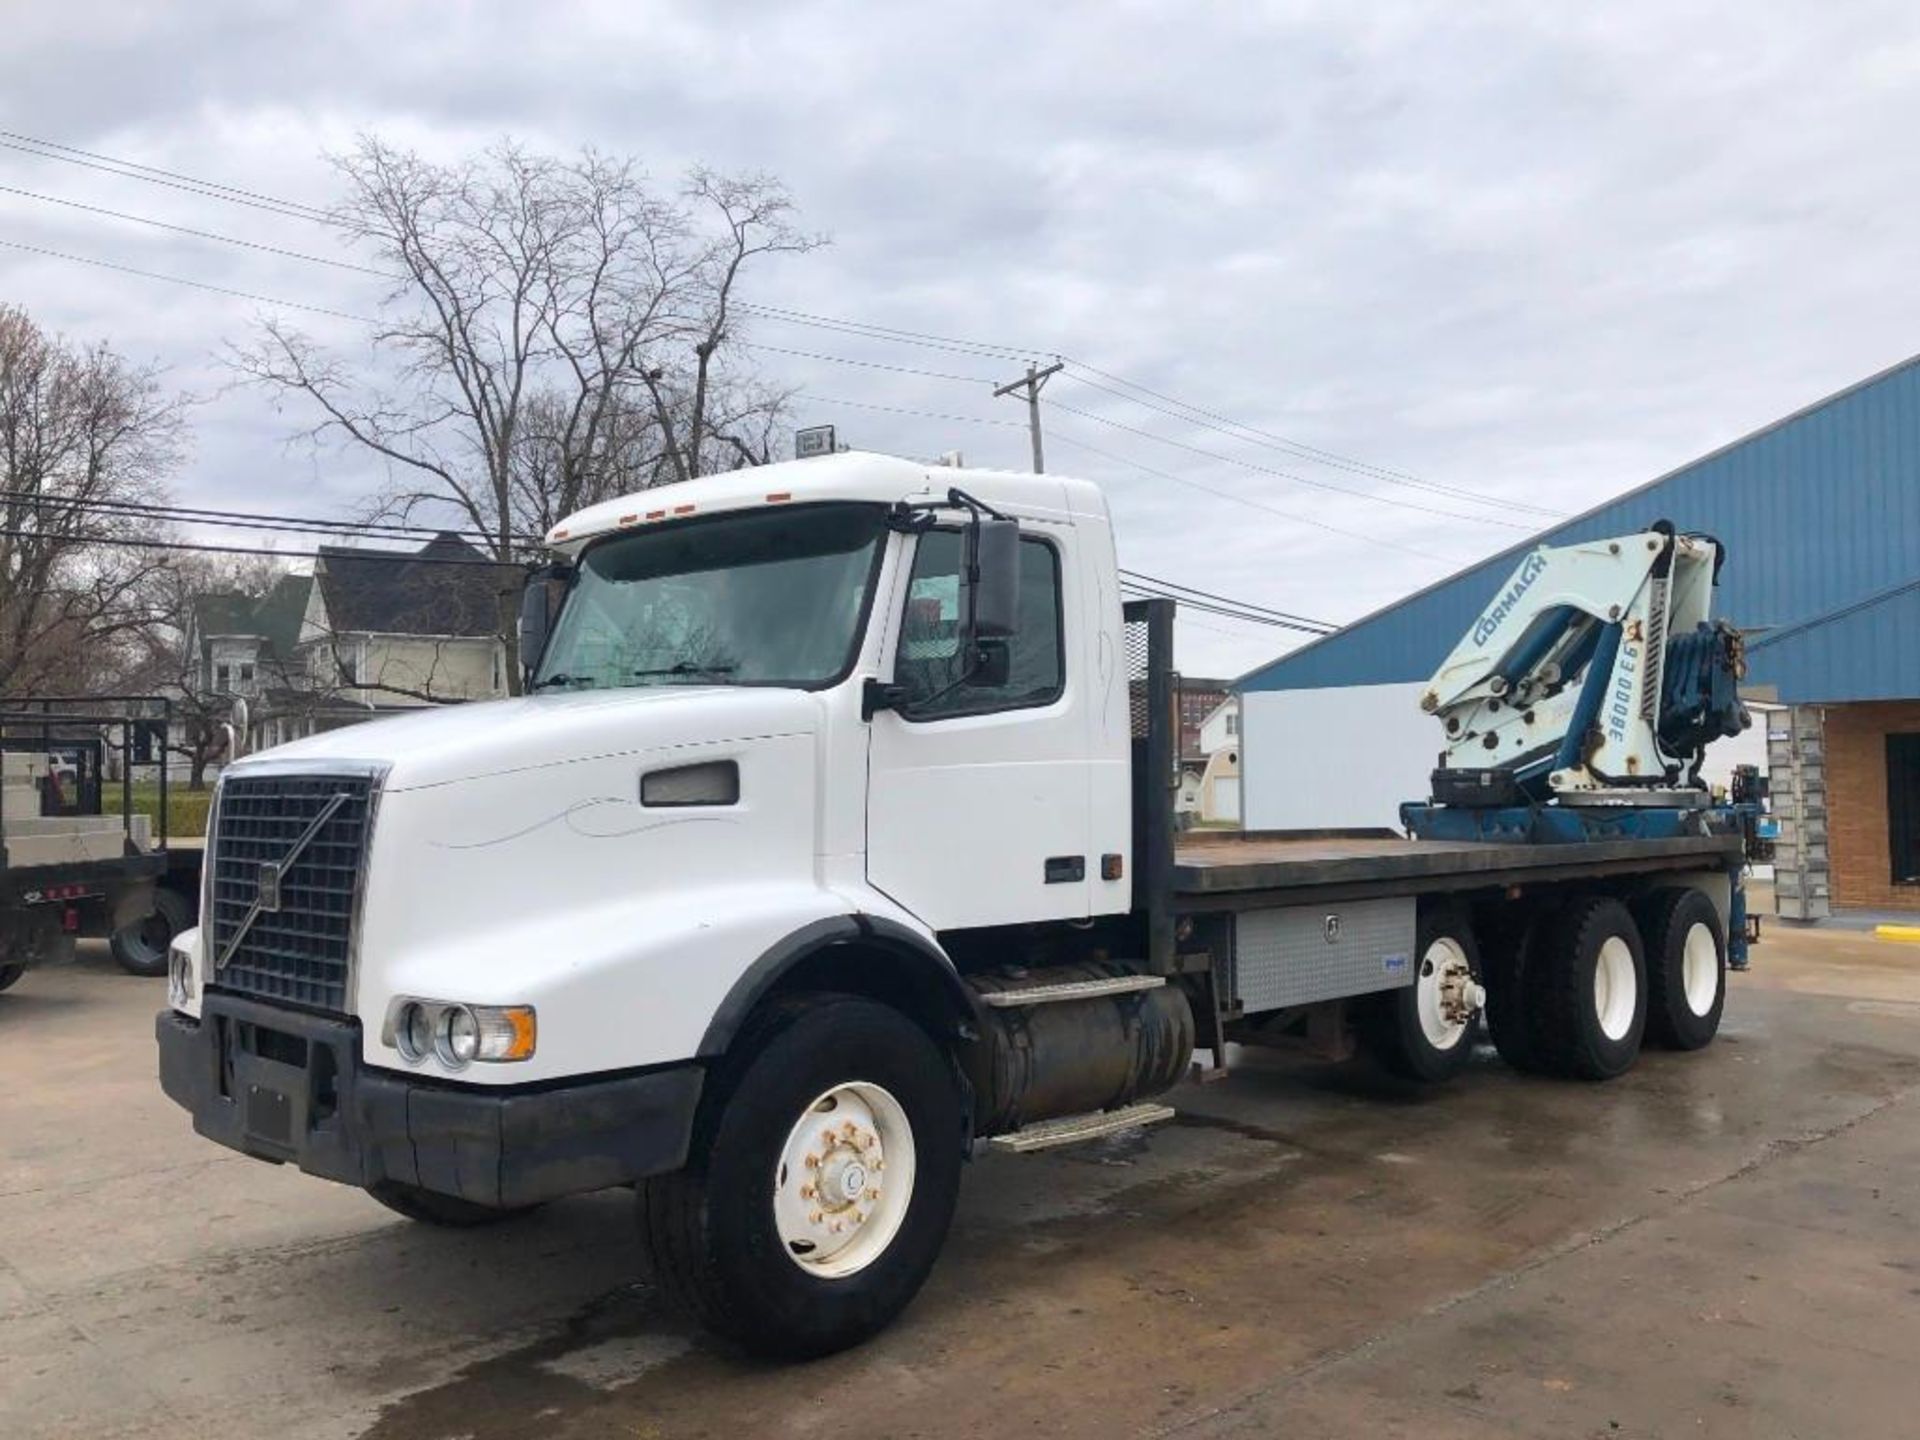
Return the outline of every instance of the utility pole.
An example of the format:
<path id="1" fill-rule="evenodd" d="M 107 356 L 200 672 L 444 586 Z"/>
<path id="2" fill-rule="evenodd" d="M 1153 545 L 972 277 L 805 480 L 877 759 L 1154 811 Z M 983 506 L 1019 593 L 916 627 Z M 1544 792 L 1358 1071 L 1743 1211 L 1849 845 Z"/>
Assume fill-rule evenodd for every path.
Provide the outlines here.
<path id="1" fill-rule="evenodd" d="M 1024 377 L 997 388 L 992 392 L 996 398 L 1024 390 L 1028 405 L 1033 467 L 1034 473 L 1044 473 L 1044 460 L 1039 402 L 1040 391 L 1047 379 L 1063 369 L 1063 362 L 1057 361 L 1043 369 L 1030 362 Z"/>

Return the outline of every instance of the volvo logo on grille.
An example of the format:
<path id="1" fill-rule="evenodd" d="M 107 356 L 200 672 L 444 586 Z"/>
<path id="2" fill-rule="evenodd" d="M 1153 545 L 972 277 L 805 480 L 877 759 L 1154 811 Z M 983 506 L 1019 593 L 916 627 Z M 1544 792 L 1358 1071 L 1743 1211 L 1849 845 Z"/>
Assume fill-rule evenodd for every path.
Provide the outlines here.
<path id="1" fill-rule="evenodd" d="M 1324 934 L 1326 942 L 1330 944 L 1337 943 L 1340 936 L 1341 926 L 1340 916 L 1336 914 L 1330 914 L 1325 917 L 1324 924 Z"/>
<path id="2" fill-rule="evenodd" d="M 346 791 L 332 795 L 278 861 L 259 863 L 256 874 L 256 893 L 253 902 L 232 935 L 221 949 L 215 961 L 215 972 L 224 971 L 256 919 L 262 914 L 276 912 L 281 908 L 282 880 L 326 823 L 351 797 Z"/>

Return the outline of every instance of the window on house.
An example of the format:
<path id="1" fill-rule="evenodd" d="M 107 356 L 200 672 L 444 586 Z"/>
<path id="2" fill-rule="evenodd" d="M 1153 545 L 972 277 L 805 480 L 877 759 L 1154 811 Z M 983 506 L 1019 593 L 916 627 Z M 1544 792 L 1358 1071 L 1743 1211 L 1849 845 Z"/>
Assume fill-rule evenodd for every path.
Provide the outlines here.
<path id="1" fill-rule="evenodd" d="M 1062 693 L 1063 679 L 1060 566 L 1054 547 L 1042 539 L 1022 538 L 1019 549 L 1021 571 L 1017 633 L 1010 639 L 1008 683 L 998 687 L 957 684 L 965 663 L 960 644 L 960 627 L 966 604 L 964 577 L 961 573 L 963 538 L 959 531 L 932 530 L 920 537 L 915 555 L 894 679 L 907 693 L 900 712 L 910 720 L 935 719 L 1050 703 Z"/>
<path id="2" fill-rule="evenodd" d="M 230 665 L 223 663 L 214 665 L 214 687 L 217 692 L 227 692 L 230 688 Z"/>
<path id="3" fill-rule="evenodd" d="M 251 663 L 241 663 L 238 668 L 240 680 L 243 684 L 253 682 L 256 667 Z"/>
<path id="4" fill-rule="evenodd" d="M 1229 737 L 1238 736 L 1238 716 L 1236 712 L 1229 711 L 1224 717 L 1225 725 L 1225 732 Z"/>
<path id="5" fill-rule="evenodd" d="M 1892 883 L 1899 885 L 1920 885 L 1920 733 L 1897 733 L 1886 736 L 1889 836 Z"/>

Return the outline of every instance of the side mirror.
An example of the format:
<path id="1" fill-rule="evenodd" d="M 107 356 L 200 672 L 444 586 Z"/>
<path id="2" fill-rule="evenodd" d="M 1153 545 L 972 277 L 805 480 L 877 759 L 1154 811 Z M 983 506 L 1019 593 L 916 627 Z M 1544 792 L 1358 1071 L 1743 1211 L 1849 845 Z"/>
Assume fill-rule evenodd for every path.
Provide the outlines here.
<path id="1" fill-rule="evenodd" d="M 969 614 L 973 641 L 1010 638 L 1016 631 L 1019 599 L 1019 529 L 1017 521 L 977 516 L 968 531 L 971 604 Z"/>
<path id="2" fill-rule="evenodd" d="M 537 670 L 550 635 L 556 609 L 555 582 L 565 582 L 571 575 L 571 566 L 556 564 L 531 570 L 522 594 L 518 625 L 518 645 L 520 664 L 529 677 Z"/>

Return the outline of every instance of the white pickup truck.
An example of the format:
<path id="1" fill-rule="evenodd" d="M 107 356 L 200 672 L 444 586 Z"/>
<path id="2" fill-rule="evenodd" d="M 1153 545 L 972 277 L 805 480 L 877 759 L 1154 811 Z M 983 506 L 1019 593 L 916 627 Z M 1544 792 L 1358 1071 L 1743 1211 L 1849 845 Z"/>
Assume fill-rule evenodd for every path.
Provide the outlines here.
<path id="1" fill-rule="evenodd" d="M 491 1222 L 560 1195 L 631 1185 L 656 1280 L 712 1327 L 763 1353 L 810 1356 L 855 1343 L 889 1322 L 917 1292 L 943 1244 L 965 1160 L 981 1142 L 1024 1151 L 1152 1122 L 1200 1048 L 1224 1068 L 1229 1046 L 1305 1037 L 1339 1052 L 1357 1035 L 1399 1071 L 1437 1081 L 1466 1061 L 1485 1002 L 1501 1052 L 1531 1070 L 1602 1079 L 1631 1065 L 1645 1033 L 1684 1047 L 1707 1043 L 1718 1023 L 1729 942 L 1742 943 L 1740 815 L 1701 796 L 1665 831 L 1421 841 L 1392 834 L 1177 836 L 1172 603 L 1121 601 L 1108 508 L 1094 485 L 1061 477 L 930 468 L 893 457 L 847 454 L 700 479 L 596 506 L 555 527 L 521 619 L 529 694 L 343 729 L 244 759 L 222 774 L 210 826 L 202 927 L 178 937 L 158 1033 L 162 1082 L 204 1137 L 358 1187 L 412 1218 L 453 1225 Z"/>

